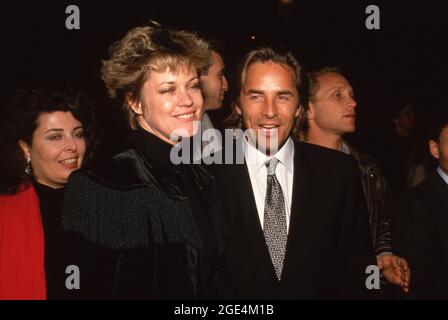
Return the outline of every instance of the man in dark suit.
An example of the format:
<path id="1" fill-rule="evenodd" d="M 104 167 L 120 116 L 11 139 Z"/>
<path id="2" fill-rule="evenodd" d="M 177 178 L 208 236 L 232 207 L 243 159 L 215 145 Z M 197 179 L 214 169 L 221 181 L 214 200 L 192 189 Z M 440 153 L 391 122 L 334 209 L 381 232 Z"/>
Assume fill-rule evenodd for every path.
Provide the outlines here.
<path id="1" fill-rule="evenodd" d="M 228 120 L 240 128 L 253 130 L 236 140 L 233 151 L 236 158 L 243 159 L 242 163 L 212 166 L 218 181 L 220 195 L 228 223 L 228 244 L 221 278 L 217 285 L 216 296 L 220 298 L 247 299 L 292 299 L 359 298 L 368 294 L 365 283 L 367 277 L 366 266 L 375 264 L 366 210 L 358 170 L 353 159 L 339 152 L 313 145 L 293 142 L 290 136 L 299 114 L 301 78 L 301 68 L 291 53 L 282 54 L 267 47 L 250 51 L 239 67 L 235 102 L 233 108 L 233 113 Z"/>
<path id="2" fill-rule="evenodd" d="M 448 239 L 447 235 L 448 227 L 448 113 L 446 110 L 436 121 L 433 127 L 429 142 L 429 150 L 431 154 L 438 162 L 438 167 L 419 185 L 413 188 L 403 196 L 397 216 L 393 219 L 394 245 L 398 253 L 408 259 L 411 272 L 410 290 L 409 297 L 420 299 L 448 298 Z"/>

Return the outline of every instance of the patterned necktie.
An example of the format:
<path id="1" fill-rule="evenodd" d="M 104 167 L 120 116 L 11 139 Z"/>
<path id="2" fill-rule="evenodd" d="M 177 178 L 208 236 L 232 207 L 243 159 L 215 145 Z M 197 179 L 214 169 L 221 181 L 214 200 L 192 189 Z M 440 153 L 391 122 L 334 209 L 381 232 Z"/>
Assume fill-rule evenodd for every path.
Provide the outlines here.
<path id="1" fill-rule="evenodd" d="M 272 158 L 265 163 L 267 170 L 267 187 L 265 200 L 264 219 L 264 233 L 265 239 L 276 273 L 278 280 L 280 280 L 282 271 L 287 239 L 287 230 L 286 219 L 285 202 L 283 192 L 279 182 L 276 177 L 275 172 L 278 162 L 278 158 Z"/>

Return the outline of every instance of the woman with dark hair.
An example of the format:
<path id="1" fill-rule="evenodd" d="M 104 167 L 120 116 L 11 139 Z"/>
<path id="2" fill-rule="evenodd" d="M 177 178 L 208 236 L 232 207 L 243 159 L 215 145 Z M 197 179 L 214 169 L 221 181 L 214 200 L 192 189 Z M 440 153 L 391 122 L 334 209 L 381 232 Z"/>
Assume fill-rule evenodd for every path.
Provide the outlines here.
<path id="1" fill-rule="evenodd" d="M 81 298 L 145 299 L 208 298 L 216 278 L 224 241 L 223 224 L 219 210 L 215 203 L 215 188 L 214 179 L 202 166 L 185 163 L 177 164 L 171 156 L 173 149 L 177 155 L 178 137 L 187 142 L 197 131 L 197 124 L 203 117 L 203 102 L 199 79 L 200 73 L 210 62 L 210 53 L 207 43 L 190 32 L 170 30 L 153 25 L 133 28 L 122 39 L 111 47 L 109 58 L 103 61 L 102 76 L 111 97 L 116 98 L 126 111 L 134 140 L 131 147 L 91 170 L 76 172 L 68 182 L 63 221 L 64 228 L 78 235 L 98 250 L 98 254 L 110 252 L 79 268 L 83 278 L 79 292 Z"/>
<path id="2" fill-rule="evenodd" d="M 0 299 L 30 299 L 63 298 L 65 290 L 65 258 L 64 253 L 68 245 L 66 236 L 62 233 L 61 220 L 65 185 L 70 174 L 81 167 L 87 158 L 87 150 L 91 149 L 94 140 L 93 129 L 93 114 L 90 101 L 86 97 L 69 87 L 46 89 L 18 90 L 11 103 L 4 111 L 0 135 L 1 148 L 0 167 L 1 172 L 0 191 Z"/>

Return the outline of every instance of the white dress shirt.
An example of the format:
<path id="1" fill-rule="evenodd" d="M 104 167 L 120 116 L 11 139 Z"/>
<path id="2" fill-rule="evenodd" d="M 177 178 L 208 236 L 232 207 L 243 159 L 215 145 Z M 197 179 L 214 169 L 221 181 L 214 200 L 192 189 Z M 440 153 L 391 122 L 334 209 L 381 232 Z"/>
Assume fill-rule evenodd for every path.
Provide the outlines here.
<path id="1" fill-rule="evenodd" d="M 263 229 L 264 221 L 264 212 L 267 183 L 267 167 L 264 165 L 266 161 L 275 156 L 279 161 L 276 170 L 276 176 L 281 186 L 285 201 L 287 230 L 289 231 L 289 226 L 291 210 L 292 194 L 294 167 L 294 143 L 290 137 L 276 154 L 268 156 L 262 152 L 258 150 L 244 139 L 243 140 L 243 146 L 244 154 L 251 182 L 252 188 L 260 221 L 261 226 Z"/>
<path id="2" fill-rule="evenodd" d="M 446 182 L 444 183 L 448 184 L 448 174 L 445 172 L 439 167 L 437 169 L 438 174 L 442 177 L 442 179 Z"/>

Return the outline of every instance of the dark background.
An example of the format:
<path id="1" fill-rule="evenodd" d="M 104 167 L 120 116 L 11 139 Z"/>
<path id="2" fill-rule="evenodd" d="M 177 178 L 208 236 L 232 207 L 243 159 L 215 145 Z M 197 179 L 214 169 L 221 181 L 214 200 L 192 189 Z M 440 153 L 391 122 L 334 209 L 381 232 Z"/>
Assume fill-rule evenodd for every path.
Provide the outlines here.
<path id="1" fill-rule="evenodd" d="M 337 66 L 343 69 L 354 88 L 358 103 L 358 130 L 353 139 L 360 148 L 368 151 L 372 145 L 378 145 L 380 137 L 390 123 L 389 113 L 400 100 L 409 100 L 416 106 L 420 126 L 424 127 L 430 115 L 442 107 L 448 107 L 445 98 L 447 87 L 445 79 L 446 61 L 445 45 L 448 28 L 443 1 L 309 1 L 291 0 L 292 4 L 284 5 L 281 0 L 237 1 L 153 1 L 118 0 L 112 1 L 18 1 L 2 3 L 0 25 L 1 38 L 2 86 L 0 101 L 2 107 L 15 88 L 57 82 L 70 82 L 86 90 L 97 102 L 102 111 L 102 119 L 107 128 L 106 140 L 110 146 L 120 137 L 121 120 L 109 101 L 99 75 L 101 59 L 106 57 L 109 45 L 122 37 L 132 27 L 144 24 L 152 19 L 168 26 L 211 33 L 223 39 L 227 45 L 226 62 L 230 73 L 238 57 L 252 45 L 277 44 L 291 48 L 306 69 L 311 70 L 325 66 Z M 81 21 L 80 30 L 66 30 L 65 25 L 66 15 L 65 8 L 70 4 L 79 5 Z M 380 7 L 381 30 L 367 30 L 365 26 L 366 15 L 365 10 L 371 3 Z M 221 113 L 229 112 L 227 106 Z"/>

